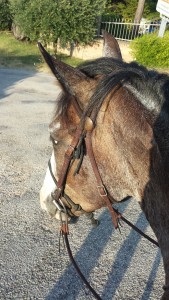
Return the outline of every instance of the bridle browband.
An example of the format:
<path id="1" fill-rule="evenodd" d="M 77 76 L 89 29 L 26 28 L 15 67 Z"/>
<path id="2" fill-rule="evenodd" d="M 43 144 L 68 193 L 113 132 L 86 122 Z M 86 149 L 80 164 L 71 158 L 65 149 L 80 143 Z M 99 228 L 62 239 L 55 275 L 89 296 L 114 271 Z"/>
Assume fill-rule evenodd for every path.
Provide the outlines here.
<path id="1" fill-rule="evenodd" d="M 113 200 L 116 202 L 109 194 L 105 186 L 99 171 L 95 158 L 92 145 L 92 135 L 94 128 L 94 124 L 97 116 L 96 112 L 93 111 L 90 116 L 86 117 L 84 123 L 80 122 L 76 129 L 75 133 L 70 144 L 67 149 L 64 156 L 64 160 L 59 177 L 57 181 L 52 171 L 51 162 L 48 163 L 50 173 L 56 185 L 56 190 L 52 194 L 53 202 L 60 213 L 61 227 L 60 231 L 64 238 L 68 253 L 69 257 L 82 280 L 86 285 L 89 289 L 95 298 L 101 300 L 100 297 L 90 285 L 82 273 L 73 257 L 70 247 L 68 237 L 69 232 L 68 225 L 68 220 L 73 218 L 78 215 L 85 214 L 91 218 L 93 225 L 98 225 L 97 220 L 94 219 L 93 212 L 89 213 L 83 210 L 79 204 L 75 204 L 65 192 L 65 189 L 67 178 L 68 173 L 71 166 L 71 162 L 80 157 L 76 155 L 80 150 L 83 142 L 85 145 L 87 154 L 89 158 L 96 180 L 98 191 L 100 195 L 104 201 L 112 217 L 112 221 L 114 225 L 115 229 L 119 228 L 120 220 L 124 221 L 127 224 L 137 232 L 150 241 L 150 242 L 159 247 L 159 244 L 155 240 L 148 236 L 133 224 L 121 215 L 116 209 L 112 207 Z M 74 97 L 73 105 L 78 115 L 82 115 L 81 109 L 76 99 Z M 76 173 L 78 173 L 80 167 L 83 159 L 84 152 L 83 151 L 79 167 Z M 65 214 L 63 219 L 62 214 Z"/>

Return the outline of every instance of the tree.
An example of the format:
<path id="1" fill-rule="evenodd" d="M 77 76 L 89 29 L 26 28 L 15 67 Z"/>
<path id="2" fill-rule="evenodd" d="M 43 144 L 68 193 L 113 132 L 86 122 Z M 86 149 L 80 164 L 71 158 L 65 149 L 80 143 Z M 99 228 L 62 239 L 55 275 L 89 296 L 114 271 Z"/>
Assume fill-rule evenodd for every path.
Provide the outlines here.
<path id="1" fill-rule="evenodd" d="M 135 20 L 134 18 L 135 23 L 140 23 L 141 19 L 143 15 L 144 8 L 145 2 L 145 0 L 139 0 L 138 2 L 137 9 L 135 15 Z"/>
<path id="2" fill-rule="evenodd" d="M 60 19 L 58 13 L 57 6 L 57 2 L 53 0 L 48 1 L 44 0 L 38 0 L 40 1 L 32 0 L 11 0 L 10 8 L 13 16 L 13 21 L 15 26 L 19 27 L 21 32 L 31 41 L 34 41 L 40 39 L 46 43 L 51 41 L 56 42 L 58 38 L 58 29 L 60 25 L 56 27 L 56 23 L 59 23 Z"/>
<path id="3" fill-rule="evenodd" d="M 9 6 L 9 1 L 7 0 L 0 0 L 0 30 L 8 30 L 6 29 L 10 30 L 11 29 L 11 25 L 12 23 L 10 11 Z"/>
<path id="4" fill-rule="evenodd" d="M 156 17 L 160 14 L 157 14 L 156 9 L 157 0 L 146 0 L 148 1 L 142 0 L 143 1 L 137 0 L 107 0 L 106 5 L 106 14 L 110 16 L 118 16 L 122 18 L 128 19 L 132 19 L 132 21 L 135 17 L 136 12 L 139 2 L 139 7 L 140 5 L 139 1 L 140 2 L 145 2 L 143 16 L 147 18 L 149 16 L 153 17 L 154 16 Z"/>
<path id="5" fill-rule="evenodd" d="M 19 26 L 26 36 L 32 41 L 41 39 L 40 40 L 46 43 L 51 42 L 57 43 L 59 38 L 61 43 L 65 47 L 68 43 L 71 45 L 75 44 L 77 45 L 82 44 L 86 44 L 92 41 L 96 31 L 96 17 L 102 13 L 104 8 L 105 0 L 38 0 L 11 0 L 11 11 L 12 11 L 15 24 Z"/>

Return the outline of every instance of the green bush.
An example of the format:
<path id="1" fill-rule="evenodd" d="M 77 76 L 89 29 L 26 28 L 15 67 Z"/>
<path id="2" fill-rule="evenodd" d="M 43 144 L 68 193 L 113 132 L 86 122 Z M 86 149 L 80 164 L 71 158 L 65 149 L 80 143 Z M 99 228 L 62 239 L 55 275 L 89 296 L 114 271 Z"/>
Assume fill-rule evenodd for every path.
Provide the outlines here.
<path id="1" fill-rule="evenodd" d="M 12 21 L 11 16 L 10 10 L 9 7 L 9 1 L 7 0 L 0 0 L 0 30 L 10 30 L 11 28 Z"/>
<path id="2" fill-rule="evenodd" d="M 136 59 L 136 61 L 145 66 L 150 67 L 158 67 L 162 68 L 165 67 L 169 67 L 169 31 L 166 31 L 166 32 L 163 38 L 158 37 L 157 34 L 158 33 L 148 34 L 138 38 L 131 42 L 131 47 L 133 54 Z"/>
<path id="3" fill-rule="evenodd" d="M 97 0 L 93 1 L 89 0 L 70 0 L 72 1 L 63 0 L 10 0 L 10 6 L 11 12 L 13 16 L 13 20 L 14 24 L 18 27 L 25 37 L 29 38 L 30 41 L 40 40 L 44 43 L 52 42 L 56 45 L 59 38 L 62 46 L 72 45 L 73 49 L 73 44 L 77 45 L 82 44 L 87 44 L 92 41 L 94 36 L 96 32 L 96 18 L 102 13 L 104 8 L 105 0 Z"/>

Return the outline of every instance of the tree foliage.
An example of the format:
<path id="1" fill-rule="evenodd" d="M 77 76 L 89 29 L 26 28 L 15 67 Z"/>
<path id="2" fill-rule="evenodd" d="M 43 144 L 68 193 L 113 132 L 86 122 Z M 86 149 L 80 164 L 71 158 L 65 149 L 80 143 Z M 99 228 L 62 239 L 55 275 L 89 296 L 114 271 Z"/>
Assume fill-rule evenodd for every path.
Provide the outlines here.
<path id="1" fill-rule="evenodd" d="M 107 0 L 106 5 L 106 15 L 109 16 L 118 16 L 122 18 L 130 19 L 134 20 L 135 14 L 137 8 L 138 2 L 138 0 Z M 156 12 L 156 8 L 157 0 L 147 0 L 145 3 L 144 11 L 143 16 L 146 17 L 150 16 L 155 16 L 160 15 Z"/>
<path id="2" fill-rule="evenodd" d="M 9 1 L 7 0 L 0 0 L 0 30 L 6 30 L 6 29 L 10 30 L 11 28 L 12 18 L 11 20 L 11 15 L 9 7 Z"/>
<path id="3" fill-rule="evenodd" d="M 58 23 L 57 6 L 57 2 L 53 0 L 48 1 L 42 0 L 37 1 L 35 0 L 11 0 L 11 6 L 10 6 L 13 17 L 13 21 L 16 26 L 18 26 L 23 34 L 32 41 L 37 40 L 41 38 L 44 42 L 49 42 L 52 40 L 54 43 L 58 36 L 58 27 L 55 25 Z M 54 22 L 54 18 L 57 20 Z"/>
<path id="4" fill-rule="evenodd" d="M 70 44 L 72 43 L 79 44 L 84 43 L 84 44 L 88 43 L 93 39 L 96 29 L 96 17 L 102 13 L 104 8 L 105 0 L 39 0 L 11 0 L 11 9 L 13 16 L 14 21 L 16 25 L 20 27 L 21 31 L 32 41 L 40 39 L 44 42 L 52 42 L 57 43 L 59 37 L 62 44 L 65 45 L 69 42 Z"/>

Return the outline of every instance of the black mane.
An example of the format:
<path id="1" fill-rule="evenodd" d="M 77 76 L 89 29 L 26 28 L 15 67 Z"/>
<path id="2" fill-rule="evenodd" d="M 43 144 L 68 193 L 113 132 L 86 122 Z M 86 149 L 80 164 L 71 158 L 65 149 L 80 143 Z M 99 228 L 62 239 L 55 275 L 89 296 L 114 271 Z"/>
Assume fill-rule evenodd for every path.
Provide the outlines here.
<path id="1" fill-rule="evenodd" d="M 149 70 L 144 67 L 139 65 L 135 62 L 127 63 L 110 58 L 101 58 L 96 60 L 88 62 L 80 66 L 79 69 L 88 76 L 92 78 L 98 75 L 105 75 L 100 81 L 96 90 L 96 91 L 90 100 L 85 114 L 90 115 L 94 108 L 98 112 L 105 98 L 112 90 L 119 83 L 124 86 L 133 93 L 137 100 L 140 101 L 149 112 L 153 112 L 156 116 L 160 112 L 162 107 L 166 107 L 165 108 L 169 114 L 169 76 L 165 74 L 161 74 L 153 70 Z"/>
<path id="2" fill-rule="evenodd" d="M 122 85 L 132 93 L 135 97 L 136 101 L 140 101 L 149 114 L 155 118 L 159 115 L 161 111 L 165 111 L 165 114 L 169 115 L 169 76 L 166 74 L 161 74 L 154 70 L 149 70 L 145 67 L 141 66 L 135 62 L 127 63 L 112 58 L 108 58 L 104 57 L 91 61 L 85 63 L 79 66 L 78 69 L 89 77 L 93 78 L 99 75 L 103 75 L 99 81 L 97 86 L 95 92 L 89 101 L 86 109 L 83 116 L 82 121 L 94 111 L 96 117 L 104 100 L 108 94 L 112 91 L 114 87 L 118 86 L 119 84 Z M 67 115 L 67 110 L 69 105 L 71 101 L 71 97 L 68 93 L 64 93 L 57 102 L 57 109 L 55 113 L 55 116 L 63 117 L 66 121 Z"/>

